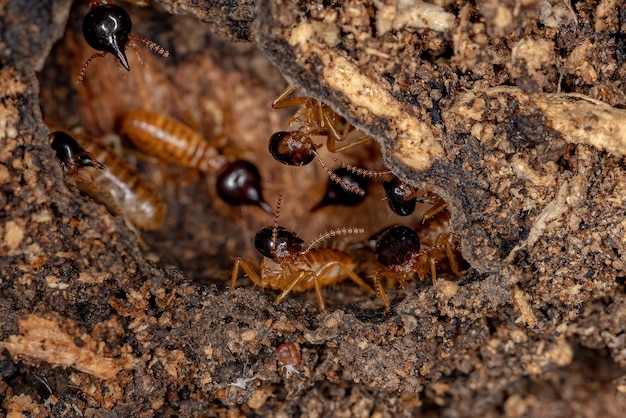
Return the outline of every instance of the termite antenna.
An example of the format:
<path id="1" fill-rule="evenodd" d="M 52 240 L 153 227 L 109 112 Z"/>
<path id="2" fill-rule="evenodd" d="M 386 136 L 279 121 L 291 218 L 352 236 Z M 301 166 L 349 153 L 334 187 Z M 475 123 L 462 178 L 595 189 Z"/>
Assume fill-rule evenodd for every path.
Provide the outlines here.
<path id="1" fill-rule="evenodd" d="M 151 50 L 165 57 L 169 57 L 169 51 L 164 48 L 158 44 L 149 40 L 138 36 L 131 33 L 129 35 L 129 39 L 143 44 Z"/>
<path id="2" fill-rule="evenodd" d="M 341 228 L 327 231 L 321 234 L 311 242 L 307 248 L 300 255 L 305 255 L 315 246 L 325 240 L 336 236 L 352 234 L 361 234 L 366 231 L 362 228 L 343 227 L 345 228 Z"/>
<path id="3" fill-rule="evenodd" d="M 391 170 L 383 170 L 373 171 L 360 168 L 342 161 L 334 156 L 332 159 L 342 167 L 354 173 L 364 177 L 369 177 L 373 178 L 378 177 L 382 177 L 386 175 L 391 174 Z"/>
<path id="4" fill-rule="evenodd" d="M 276 206 L 276 211 L 274 219 L 274 223 L 272 231 L 272 242 L 271 246 L 272 250 L 272 254 L 275 258 L 276 256 L 277 242 L 277 238 L 279 222 L 279 217 L 280 211 L 283 195 L 282 191 L 278 196 Z"/>
<path id="5" fill-rule="evenodd" d="M 365 191 L 358 187 L 354 186 L 343 180 L 329 169 L 325 164 L 317 152 L 316 150 L 311 151 L 314 153 L 318 161 L 321 166 L 326 172 L 330 179 L 350 190 L 352 192 L 361 196 L 365 196 Z"/>
<path id="6" fill-rule="evenodd" d="M 101 53 L 96 53 L 89 57 L 80 70 L 76 84 L 78 84 L 82 83 L 85 77 L 87 69 L 93 60 L 97 58 L 103 57 L 108 53 L 106 52 L 99 52 Z"/>
<path id="7" fill-rule="evenodd" d="M 450 243 L 446 244 L 437 244 L 429 247 L 415 254 L 411 259 L 411 263 L 415 261 L 419 260 L 419 258 L 433 251 L 440 250 L 444 250 L 448 248 L 452 249 L 453 250 L 460 251 L 460 247 L 456 244 Z"/>

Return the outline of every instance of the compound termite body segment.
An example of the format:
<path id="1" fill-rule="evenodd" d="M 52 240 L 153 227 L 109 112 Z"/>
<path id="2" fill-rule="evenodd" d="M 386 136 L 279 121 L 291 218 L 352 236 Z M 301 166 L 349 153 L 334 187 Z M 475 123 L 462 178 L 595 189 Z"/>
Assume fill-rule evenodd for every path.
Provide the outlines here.
<path id="1" fill-rule="evenodd" d="M 151 155 L 166 163 L 183 167 L 197 169 L 204 172 L 217 172 L 226 165 L 227 160 L 219 148 L 215 147 L 189 126 L 170 117 L 159 113 L 141 110 L 133 110 L 122 115 L 119 122 L 119 130 L 121 134 L 126 136 L 138 149 L 146 154 Z"/>

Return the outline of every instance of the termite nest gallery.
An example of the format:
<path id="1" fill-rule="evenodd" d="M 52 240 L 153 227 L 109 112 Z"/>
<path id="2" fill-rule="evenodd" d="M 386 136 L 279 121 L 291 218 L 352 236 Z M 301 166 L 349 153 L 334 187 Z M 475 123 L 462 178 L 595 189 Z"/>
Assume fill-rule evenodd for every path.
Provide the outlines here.
<path id="1" fill-rule="evenodd" d="M 230 75 L 221 71 L 208 53 L 179 54 L 175 43 L 166 47 L 173 52 L 170 58 L 126 56 L 126 46 L 139 39 L 131 34 L 130 15 L 123 6 L 91 3 L 83 22 L 83 39 L 70 29 L 58 48 L 87 45 L 113 55 L 127 72 L 121 72 L 107 61 L 94 63 L 86 75 L 86 65 L 79 70 L 81 83 L 73 87 L 79 117 L 46 105 L 44 92 L 44 117 L 49 124 L 79 138 L 79 143 L 107 168 L 79 167 L 78 174 L 66 174 L 67 182 L 106 208 L 133 229 L 142 248 L 162 265 L 177 265 L 193 280 L 216 282 L 232 276 L 232 287 L 240 267 L 256 286 L 283 291 L 275 301 L 280 302 L 292 291 L 313 290 L 320 309 L 326 311 L 322 289 L 348 279 L 367 291 L 375 284 L 387 310 L 391 305 L 382 287 L 373 252 L 366 261 L 356 261 L 349 251 L 356 238 L 347 237 L 341 248 L 294 249 L 284 254 L 259 249 L 274 239 L 287 239 L 284 227 L 264 227 L 275 213 L 264 197 L 285 193 L 289 202 L 299 203 L 282 214 L 282 219 L 311 240 L 322 230 L 345 231 L 360 228 L 368 234 L 389 225 L 393 214 L 412 218 L 407 221 L 416 225 L 446 209 L 446 203 L 434 193 L 402 183 L 384 166 L 375 140 L 354 128 L 350 122 L 319 100 L 299 94 L 296 85 L 290 85 L 272 99 L 281 85 L 279 76 L 272 88 L 261 91 L 262 100 L 225 82 Z M 205 66 L 211 71 L 207 82 L 187 76 L 196 65 Z M 446 230 L 441 232 L 457 259 L 461 256 L 453 234 Z M 285 169 L 281 165 L 304 166 L 316 158 L 322 170 L 301 168 Z M 429 257 L 428 274 L 434 274 L 443 259 Z M 264 256 L 259 275 L 253 267 L 260 258 L 255 248 Z M 143 30 L 151 37 L 158 38 L 158 26 Z M 421 280 L 428 276 L 420 269 L 412 269 Z M 324 160 L 333 160 L 337 167 L 331 169 Z M 247 122 L 252 115 L 262 123 Z M 234 272 L 227 260 L 235 259 Z M 140 61 L 131 70 L 129 62 Z M 392 192 L 387 184 L 398 184 Z M 263 211 L 247 210 L 255 205 Z M 68 73 L 77 67 L 70 63 Z M 456 279 L 456 274 L 441 276 Z M 255 114 L 246 110 L 253 105 Z M 220 260 L 212 267 L 211 260 Z M 413 215 L 417 203 L 420 209 Z"/>

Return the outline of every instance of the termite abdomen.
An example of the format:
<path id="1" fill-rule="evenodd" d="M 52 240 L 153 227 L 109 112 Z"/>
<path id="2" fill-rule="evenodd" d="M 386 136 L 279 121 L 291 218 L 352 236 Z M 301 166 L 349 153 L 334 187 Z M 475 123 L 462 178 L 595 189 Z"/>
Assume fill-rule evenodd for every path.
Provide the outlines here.
<path id="1" fill-rule="evenodd" d="M 152 230 L 160 228 L 164 220 L 166 210 L 164 202 L 154 188 L 132 167 L 127 163 L 125 159 L 109 149 L 96 143 L 91 142 L 85 144 L 85 148 L 107 167 L 108 171 L 97 173 L 92 180 L 98 189 L 106 192 L 114 201 L 125 218 L 138 228 L 145 230 Z"/>
<path id="2" fill-rule="evenodd" d="M 222 155 L 221 150 L 213 146 L 190 127 L 177 120 L 158 113 L 140 110 L 133 110 L 123 115 L 119 123 L 119 130 L 124 135 L 141 151 L 158 158 L 164 162 L 187 168 L 193 168 L 205 172 L 215 172 L 223 167 L 227 159 Z"/>

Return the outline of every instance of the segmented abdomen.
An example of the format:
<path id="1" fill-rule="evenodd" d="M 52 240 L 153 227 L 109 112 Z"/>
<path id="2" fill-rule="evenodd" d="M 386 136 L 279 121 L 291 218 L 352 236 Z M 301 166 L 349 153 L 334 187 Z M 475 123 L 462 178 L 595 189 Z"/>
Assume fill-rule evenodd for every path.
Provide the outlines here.
<path id="1" fill-rule="evenodd" d="M 93 182 L 97 188 L 110 195 L 128 221 L 138 228 L 146 230 L 158 229 L 163 222 L 165 214 L 165 205 L 159 195 L 147 181 L 140 176 L 138 172 L 127 163 L 125 159 L 106 147 L 92 142 L 84 142 L 83 147 L 89 152 L 93 154 L 94 158 L 105 166 L 106 170 L 92 170 L 93 176 Z"/>
<path id="2" fill-rule="evenodd" d="M 188 126 L 170 117 L 157 113 L 139 110 L 127 112 L 122 118 L 120 129 L 136 147 L 147 154 L 152 155 L 167 163 L 184 167 L 198 169 L 202 171 L 217 171 L 225 165 L 226 160 L 219 149 L 210 145 L 205 139 Z"/>

